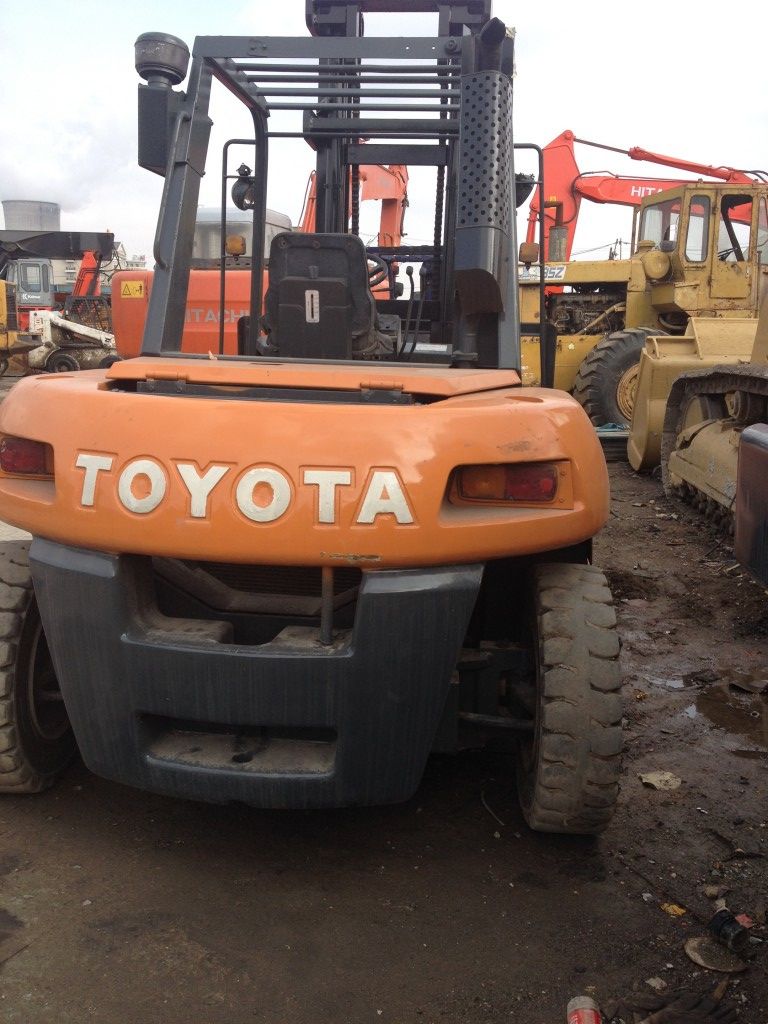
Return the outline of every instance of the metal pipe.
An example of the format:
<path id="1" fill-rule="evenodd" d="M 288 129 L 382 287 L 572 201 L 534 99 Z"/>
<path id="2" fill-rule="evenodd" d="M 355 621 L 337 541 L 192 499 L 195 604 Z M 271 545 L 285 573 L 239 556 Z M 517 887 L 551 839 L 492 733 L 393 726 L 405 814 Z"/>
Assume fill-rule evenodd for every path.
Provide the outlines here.
<path id="1" fill-rule="evenodd" d="M 504 716 L 486 715 L 460 711 L 458 717 L 469 724 L 481 727 L 494 728 L 530 732 L 534 730 L 534 720 L 510 718 Z"/>
<path id="2" fill-rule="evenodd" d="M 459 89 L 407 89 L 379 90 L 373 89 L 367 92 L 356 90 L 361 97 L 384 99 L 388 97 L 407 98 L 437 98 L 446 97 L 460 99 L 460 93 Z M 258 84 L 261 92 L 264 96 L 307 97 L 331 97 L 339 95 L 339 90 L 335 88 L 268 88 L 264 88 L 257 79 L 250 79 Z M 348 84 L 339 79 L 339 84 Z"/>
<path id="3" fill-rule="evenodd" d="M 361 67 L 355 71 L 355 76 L 365 85 L 377 84 L 398 85 L 430 85 L 429 81 L 425 82 L 425 76 L 414 76 L 406 75 L 389 77 L 376 74 L 371 74 L 369 69 Z M 298 72 L 294 74 L 288 68 L 285 74 L 277 75 L 250 74 L 248 79 L 257 83 L 315 82 L 321 79 L 336 78 L 333 73 L 328 75 L 315 72 L 309 73 Z M 450 77 L 456 78 L 456 91 L 458 91 L 458 76 L 445 75 L 440 71 L 436 71 L 434 85 L 439 85 L 442 79 L 447 79 L 450 87 Z M 349 74 L 338 73 L 338 80 L 342 82 L 349 79 Z"/>
<path id="4" fill-rule="evenodd" d="M 343 128 L 329 129 L 316 125 L 307 132 L 297 131 L 268 132 L 270 138 L 295 138 L 305 140 L 308 135 L 320 135 L 324 138 L 340 137 L 345 138 L 356 138 L 360 136 L 361 132 L 360 126 L 351 125 L 349 129 Z M 404 130 L 375 131 L 378 139 L 388 138 L 393 139 L 416 138 L 428 140 L 440 140 L 447 135 L 454 136 L 458 134 L 458 126 L 448 131 L 438 131 L 414 129 Z M 436 125 L 442 123 L 435 121 Z"/>
<path id="5" fill-rule="evenodd" d="M 420 64 L 386 65 L 378 64 L 360 65 L 359 70 L 389 76 L 400 74 L 417 75 L 434 75 L 437 71 L 434 63 Z M 313 73 L 314 64 L 253 63 L 247 60 L 236 64 L 238 70 L 249 72 L 256 72 L 263 71 L 289 74 L 293 72 Z M 351 65 L 330 62 L 323 65 L 323 74 L 329 72 L 349 73 Z M 446 65 L 446 69 L 454 70 L 458 75 L 461 71 L 460 64 Z M 443 73 L 442 64 L 439 71 Z"/>
<path id="6" fill-rule="evenodd" d="M 291 110 L 332 112 L 348 110 L 361 111 L 387 111 L 410 112 L 437 112 L 444 110 L 451 112 L 458 112 L 461 106 L 452 104 L 441 107 L 435 104 L 361 103 L 348 103 L 339 102 L 318 104 L 306 103 L 269 103 L 270 110 Z"/>
<path id="7" fill-rule="evenodd" d="M 321 609 L 320 632 L 320 643 L 325 646 L 331 646 L 333 641 L 334 582 L 333 577 L 333 568 L 324 566 L 321 570 Z"/>

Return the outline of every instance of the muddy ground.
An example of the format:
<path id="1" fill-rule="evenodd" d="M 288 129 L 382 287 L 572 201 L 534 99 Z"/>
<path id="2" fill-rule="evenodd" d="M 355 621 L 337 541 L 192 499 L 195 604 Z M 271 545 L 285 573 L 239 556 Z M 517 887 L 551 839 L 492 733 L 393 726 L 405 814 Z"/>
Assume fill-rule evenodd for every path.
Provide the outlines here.
<path id="1" fill-rule="evenodd" d="M 620 808 L 611 828 L 598 840 L 549 837 L 528 832 L 517 809 L 511 762 L 498 754 L 432 759 L 417 797 L 401 807 L 318 813 L 268 813 L 237 807 L 203 806 L 144 794 L 96 778 L 76 763 L 56 788 L 41 796 L 0 800 L 0 1021 L 26 1024 L 100 1022 L 191 1024 L 370 1022 L 515 1022 L 561 1024 L 569 996 L 589 991 L 604 1005 L 657 978 L 668 986 L 707 988 L 719 979 L 688 961 L 682 946 L 713 914 L 713 902 L 702 893 L 705 885 L 726 885 L 730 908 L 762 918 L 768 887 L 768 699 L 731 688 L 735 669 L 759 675 L 768 669 L 768 596 L 740 572 L 726 550 L 690 516 L 675 517 L 655 480 L 638 478 L 622 463 L 612 463 L 613 510 L 609 526 L 596 543 L 596 562 L 608 570 L 618 602 L 625 674 L 627 751 Z M 745 1024 L 768 1022 L 767 957 L 764 953 L 730 985 Z M 668 769 L 683 780 L 676 792 L 644 788 L 638 772 Z M 686 912 L 674 917 L 661 907 L 672 902 Z"/>

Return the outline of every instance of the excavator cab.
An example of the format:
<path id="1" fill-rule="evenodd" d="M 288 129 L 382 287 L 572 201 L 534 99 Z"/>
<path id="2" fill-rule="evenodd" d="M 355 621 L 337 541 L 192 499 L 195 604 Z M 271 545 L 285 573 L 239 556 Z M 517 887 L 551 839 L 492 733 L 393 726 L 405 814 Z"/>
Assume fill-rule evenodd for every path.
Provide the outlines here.
<path id="1" fill-rule="evenodd" d="M 522 811 L 531 827 L 549 832 L 599 832 L 608 825 L 617 799 L 622 726 L 616 621 L 606 577 L 592 563 L 592 538 L 608 518 L 608 479 L 601 447 L 582 408 L 564 392 L 521 386 L 512 122 L 513 36 L 491 12 L 491 0 L 411 0 L 409 10 L 434 15 L 438 32 L 428 37 L 365 36 L 367 15 L 403 12 L 402 0 L 313 0 L 307 7 L 310 37 L 198 37 L 191 55 L 179 39 L 153 32 L 138 39 L 140 163 L 165 177 L 155 250 L 156 265 L 141 354 L 104 370 L 16 386 L 0 408 L 0 516 L 33 534 L 31 548 L 4 551 L 0 577 L 19 588 L 19 606 L 44 634 L 72 731 L 46 738 L 19 721 L 17 746 L 6 752 L 0 788 L 30 789 L 51 783 L 76 741 L 86 762 L 100 774 L 168 795 L 277 808 L 316 808 L 401 801 L 415 793 L 429 753 L 495 746 L 512 755 Z M 214 342 L 207 352 L 184 352 L 183 335 L 199 190 L 206 167 L 220 169 L 222 218 L 229 198 L 253 214 L 248 311 L 238 317 L 237 353 Z M 362 166 L 421 166 L 434 182 L 431 241 L 383 239 L 364 247 L 358 215 Z M 273 145 L 286 138 L 314 157 L 316 189 L 313 232 L 281 232 L 271 241 L 267 281 L 263 271 L 268 169 L 288 170 Z M 253 131 L 244 138 L 210 143 L 212 89 L 238 100 Z M 53 683 L 20 656 L 2 690 L 24 707 Z M 221 259 L 220 300 L 226 298 L 225 259 Z"/>

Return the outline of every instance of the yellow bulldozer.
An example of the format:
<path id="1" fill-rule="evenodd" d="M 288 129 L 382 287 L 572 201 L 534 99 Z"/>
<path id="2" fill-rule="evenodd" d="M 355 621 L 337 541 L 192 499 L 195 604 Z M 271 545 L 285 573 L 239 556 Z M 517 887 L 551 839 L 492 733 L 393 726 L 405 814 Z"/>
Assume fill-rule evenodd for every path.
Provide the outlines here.
<path id="1" fill-rule="evenodd" d="M 768 250 L 768 184 L 695 182 L 645 198 L 639 208 L 633 228 L 632 256 L 626 260 L 586 261 L 544 265 L 547 290 L 546 314 L 557 330 L 554 386 L 572 392 L 596 425 L 630 423 L 637 391 L 641 352 L 649 347 L 688 356 L 694 349 L 700 358 L 718 360 L 730 352 L 718 349 L 717 328 L 701 322 L 731 317 L 755 322 Z M 532 265 L 520 273 L 522 322 L 536 322 L 539 297 L 539 270 Z M 535 383 L 541 378 L 537 335 L 523 338 L 523 376 L 526 383 Z M 744 329 L 745 342 L 730 340 L 741 356 L 748 357 L 751 347 L 750 327 Z"/>
<path id="2" fill-rule="evenodd" d="M 691 506 L 725 532 L 735 534 L 734 555 L 761 583 L 768 584 L 768 289 L 763 290 L 759 320 L 693 321 L 693 330 L 675 354 L 655 349 L 667 339 L 650 339 L 641 361 L 640 396 L 653 395 L 653 401 L 636 407 L 629 444 L 630 460 L 635 468 L 647 468 L 659 460 L 666 494 Z M 641 429 L 636 413 L 644 409 Z M 695 332 L 706 325 L 707 330 L 700 336 Z M 711 363 L 719 350 L 720 362 Z"/>

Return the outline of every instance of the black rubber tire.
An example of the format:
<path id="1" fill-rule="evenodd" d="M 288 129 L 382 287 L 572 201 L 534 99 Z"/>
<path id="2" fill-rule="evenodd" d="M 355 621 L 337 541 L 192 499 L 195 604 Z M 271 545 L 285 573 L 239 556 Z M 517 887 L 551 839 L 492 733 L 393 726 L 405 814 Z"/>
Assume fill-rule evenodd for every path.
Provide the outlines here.
<path id="1" fill-rule="evenodd" d="M 64 352 L 56 351 L 47 360 L 45 364 L 45 370 L 50 373 L 73 372 L 80 370 L 80 365 L 74 357 Z"/>
<path id="2" fill-rule="evenodd" d="M 77 746 L 62 702 L 56 701 L 38 707 L 33 698 L 39 695 L 32 683 L 45 684 L 50 693 L 58 690 L 33 590 L 28 560 L 29 541 L 0 542 L 0 792 L 31 793 L 47 789 L 71 760 Z M 41 723 L 46 713 L 45 726 Z"/>
<path id="3" fill-rule="evenodd" d="M 108 369 L 117 362 L 122 361 L 122 356 L 115 354 L 111 354 L 105 357 L 98 363 L 98 368 L 103 369 Z"/>
<path id="4" fill-rule="evenodd" d="M 603 337 L 584 359 L 577 374 L 572 391 L 574 397 L 582 406 L 594 425 L 599 426 L 610 424 L 629 426 L 631 415 L 627 416 L 619 406 L 618 393 L 620 381 L 639 361 L 646 339 L 652 333 L 649 329 L 635 328 L 611 333 Z"/>
<path id="5" fill-rule="evenodd" d="M 536 831 L 594 835 L 604 830 L 610 822 L 618 796 L 622 746 L 619 644 L 612 598 L 605 576 L 597 567 L 562 563 L 539 565 L 532 570 L 531 584 L 535 616 L 536 679 L 537 691 L 535 727 L 531 738 L 520 743 L 517 762 L 518 794 L 527 824 Z"/>

